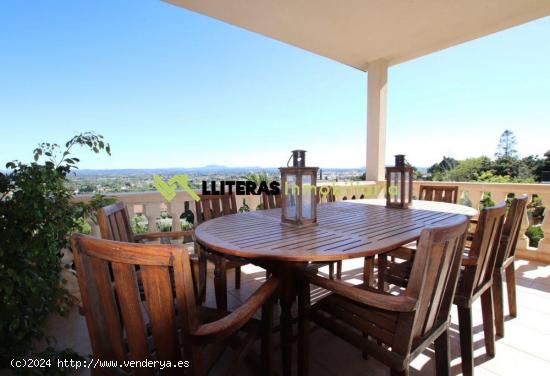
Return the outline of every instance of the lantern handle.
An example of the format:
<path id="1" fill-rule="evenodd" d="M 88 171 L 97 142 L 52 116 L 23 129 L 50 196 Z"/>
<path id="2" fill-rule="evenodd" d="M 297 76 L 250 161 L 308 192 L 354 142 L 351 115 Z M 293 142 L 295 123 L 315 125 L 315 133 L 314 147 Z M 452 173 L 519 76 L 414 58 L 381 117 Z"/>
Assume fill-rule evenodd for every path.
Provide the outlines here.
<path id="1" fill-rule="evenodd" d="M 287 167 L 290 167 L 290 161 L 292 160 L 294 153 L 291 153 L 291 154 L 287 162 Z"/>

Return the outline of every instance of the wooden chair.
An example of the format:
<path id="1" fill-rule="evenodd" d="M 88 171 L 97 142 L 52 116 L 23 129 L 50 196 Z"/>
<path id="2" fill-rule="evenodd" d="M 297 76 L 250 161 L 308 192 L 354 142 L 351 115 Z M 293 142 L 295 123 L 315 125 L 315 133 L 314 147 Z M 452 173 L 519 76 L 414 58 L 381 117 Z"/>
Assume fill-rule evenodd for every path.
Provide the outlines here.
<path id="1" fill-rule="evenodd" d="M 426 185 L 420 185 L 419 192 L 419 200 L 433 201 L 444 202 L 450 203 L 457 204 L 458 200 L 458 186 L 448 186 Z"/>
<path id="2" fill-rule="evenodd" d="M 72 237 L 72 246 L 84 311 L 93 352 L 93 358 L 98 360 L 131 361 L 155 360 L 175 363 L 188 361 L 193 375 L 206 375 L 211 365 L 209 360 L 214 360 L 241 329 L 245 334 L 244 339 L 238 339 L 237 357 L 241 360 L 259 334 L 263 332 L 262 351 L 265 370 L 270 371 L 273 297 L 280 282 L 273 277 L 265 283 L 241 306 L 231 313 L 196 306 L 188 252 L 181 245 L 137 244 L 99 239 L 78 234 Z M 160 369 L 140 367 L 130 368 L 99 368 L 92 370 L 92 374 L 107 375 L 134 374 L 139 375 L 157 375 Z M 170 375 L 188 373 L 186 368 L 166 368 L 160 373 Z M 262 307 L 262 323 L 255 322 L 251 317 Z M 141 298 L 138 285 L 138 268 L 146 299 Z M 238 374 L 238 362 L 232 362 L 229 368 L 229 374 Z"/>
<path id="3" fill-rule="evenodd" d="M 281 208 L 282 202 L 281 195 L 268 195 L 262 192 L 262 203 L 265 210 L 270 209 Z M 335 261 L 337 262 L 323 263 L 312 263 L 311 266 L 317 269 L 324 266 L 328 264 L 329 268 L 329 278 L 332 279 L 334 278 L 334 264 L 336 264 L 336 278 L 341 280 L 342 268 L 342 261 Z M 331 187 L 327 195 L 319 195 L 319 189 L 317 189 L 316 196 L 317 204 L 321 203 L 336 202 Z"/>
<path id="4" fill-rule="evenodd" d="M 513 200 L 509 208 L 503 228 L 498 251 L 496 259 L 496 263 L 493 275 L 493 291 L 496 332 L 497 337 L 504 337 L 503 281 L 503 274 L 506 274 L 508 302 L 510 315 L 513 317 L 517 317 L 516 294 L 515 271 L 514 259 L 516 247 L 520 231 L 522 220 L 528 199 L 527 194 Z"/>
<path id="5" fill-rule="evenodd" d="M 245 265 L 248 263 L 234 260 L 230 260 L 214 253 L 209 252 L 197 244 L 201 268 L 200 269 L 206 282 L 206 261 L 207 259 L 214 263 L 214 284 L 217 308 L 222 309 L 227 309 L 227 269 L 235 269 L 235 288 L 240 290 L 241 280 L 241 266 Z M 234 194 L 225 194 L 223 195 L 200 195 L 200 200 L 195 202 L 196 206 L 196 217 L 197 225 L 218 217 L 237 213 L 237 209 L 236 198 Z"/>
<path id="6" fill-rule="evenodd" d="M 366 354 L 371 355 L 391 368 L 391 375 L 408 375 L 409 363 L 435 341 L 437 375 L 448 375 L 450 366 L 449 341 L 450 309 L 453 301 L 459 273 L 467 224 L 467 218 L 461 215 L 449 220 L 445 225 L 423 229 L 419 240 L 418 249 L 407 288 L 401 295 L 393 295 L 371 288 L 366 284 L 355 286 L 304 273 L 299 307 L 302 318 L 309 312 L 313 321 L 359 348 Z M 331 293 L 309 308 L 309 284 L 328 289 Z M 298 323 L 302 329 L 301 333 L 307 335 L 307 321 Z M 300 363 L 302 370 L 307 370 L 307 360 L 301 359 Z M 302 351 L 307 359 L 307 346 Z"/>
<path id="7" fill-rule="evenodd" d="M 317 187 L 316 196 L 317 204 L 322 203 L 331 203 L 336 201 L 336 200 L 332 186 L 319 186 L 321 187 Z M 328 192 L 327 190 L 322 188 L 328 188 Z M 325 194 L 320 194 L 322 193 L 327 193 Z"/>
<path id="8" fill-rule="evenodd" d="M 463 257 L 461 274 L 454 302 L 457 306 L 458 311 L 462 365 L 462 373 L 467 376 L 472 375 L 474 366 L 473 357 L 472 314 L 471 308 L 474 301 L 481 298 L 485 347 L 487 355 L 491 357 L 495 355 L 494 317 L 493 308 L 493 298 L 492 289 L 495 266 L 506 209 L 505 203 L 503 202 L 496 206 L 482 209 L 471 245 Z"/>
<path id="9" fill-rule="evenodd" d="M 153 232 L 134 235 L 131 229 L 129 216 L 125 204 L 121 202 L 119 202 L 103 207 L 97 210 L 98 225 L 100 230 L 100 234 L 103 239 L 117 241 L 134 243 L 136 242 L 141 243 L 149 241 L 157 241 L 163 238 L 176 239 L 188 237 L 194 238 L 194 234 L 192 230 L 183 231 L 161 232 Z M 206 282 L 206 268 L 202 273 L 198 255 L 199 254 L 195 253 L 190 256 L 193 273 L 193 278 L 195 282 L 197 299 L 203 301 L 205 296 Z"/>
<path id="10" fill-rule="evenodd" d="M 458 186 L 448 186 L 426 185 L 420 185 L 419 192 L 419 200 L 434 201 L 451 203 L 456 204 L 458 200 Z M 394 263 L 397 258 L 407 260 L 411 260 L 414 256 L 414 246 L 404 246 L 386 254 L 380 255 L 377 263 L 381 264 L 383 269 L 386 264 L 386 260 L 389 255 Z"/>
<path id="11" fill-rule="evenodd" d="M 474 301 L 481 297 L 486 351 L 489 356 L 494 356 L 495 352 L 494 345 L 495 340 L 494 333 L 493 299 L 492 292 L 493 276 L 506 208 L 504 202 L 496 206 L 483 209 L 480 214 L 478 224 L 472 239 L 471 245 L 463 259 L 460 280 L 454 301 L 458 309 L 462 364 L 462 372 L 466 375 L 473 375 L 473 356 L 471 307 Z M 405 288 L 410 282 L 410 273 L 412 262 L 408 261 L 396 263 L 385 261 L 379 264 L 379 288 L 384 289 L 386 281 Z M 414 254 L 413 261 L 418 256 Z"/>
<path id="12" fill-rule="evenodd" d="M 261 197 L 262 199 L 263 208 L 266 210 L 270 209 L 281 208 L 282 206 L 282 201 L 281 196 L 280 194 L 276 195 L 262 193 Z"/>
<path id="13" fill-rule="evenodd" d="M 321 194 L 321 187 L 317 187 L 316 196 L 317 204 L 324 203 L 332 203 L 336 201 L 332 187 L 329 187 L 328 191 L 326 195 Z M 334 264 L 336 264 L 336 278 L 340 280 L 342 273 L 342 261 L 336 261 L 335 263 L 333 262 L 329 263 L 329 275 L 330 279 L 333 279 L 334 271 Z"/>

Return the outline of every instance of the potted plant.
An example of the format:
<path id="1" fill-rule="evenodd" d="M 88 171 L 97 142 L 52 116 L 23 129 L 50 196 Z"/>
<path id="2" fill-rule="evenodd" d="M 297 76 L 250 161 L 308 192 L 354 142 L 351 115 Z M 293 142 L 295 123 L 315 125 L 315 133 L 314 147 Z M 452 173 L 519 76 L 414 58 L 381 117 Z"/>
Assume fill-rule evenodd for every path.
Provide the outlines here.
<path id="1" fill-rule="evenodd" d="M 75 231 L 81 230 L 83 226 L 83 215 L 93 210 L 88 203 L 72 204 L 71 200 L 73 192 L 68 188 L 67 178 L 77 167 L 79 159 L 72 156 L 75 147 L 80 146 L 98 153 L 103 150 L 110 154 L 110 147 L 101 136 L 88 132 L 75 136 L 62 146 L 43 142 L 34 151 L 34 161 L 30 163 L 15 161 L 6 163 L 7 173 L 0 175 L 0 295 L 2 299 L 0 306 L 0 369 L 9 366 L 10 359 L 33 355 L 33 344 L 43 338 L 42 326 L 51 313 L 65 314 L 74 300 L 67 291 L 62 277 L 63 263 L 62 249 L 69 248 L 69 237 Z M 50 349 L 44 356 L 55 358 L 55 352 Z"/>

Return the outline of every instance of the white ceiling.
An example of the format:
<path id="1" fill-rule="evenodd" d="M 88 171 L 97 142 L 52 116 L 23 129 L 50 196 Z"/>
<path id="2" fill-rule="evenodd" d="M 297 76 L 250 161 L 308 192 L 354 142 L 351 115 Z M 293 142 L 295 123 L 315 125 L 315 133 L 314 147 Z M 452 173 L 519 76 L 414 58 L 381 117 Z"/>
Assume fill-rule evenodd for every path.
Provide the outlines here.
<path id="1" fill-rule="evenodd" d="M 185 8 L 301 48 L 362 70 L 367 71 L 369 62 L 384 58 L 391 65 L 396 64 L 539 18 L 550 15 L 550 0 L 164 0 Z M 541 42 L 548 43 L 549 36 L 541 36 Z"/>

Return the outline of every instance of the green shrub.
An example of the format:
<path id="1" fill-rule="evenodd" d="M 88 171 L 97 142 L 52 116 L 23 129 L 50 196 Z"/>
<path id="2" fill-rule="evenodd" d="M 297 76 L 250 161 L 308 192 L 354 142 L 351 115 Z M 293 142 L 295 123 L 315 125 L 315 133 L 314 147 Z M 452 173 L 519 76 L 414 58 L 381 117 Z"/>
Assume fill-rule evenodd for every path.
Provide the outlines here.
<path id="1" fill-rule="evenodd" d="M 160 215 L 156 220 L 156 223 L 158 231 L 163 232 L 168 232 L 172 231 L 172 223 L 173 223 L 171 215 L 166 212 L 167 211 L 162 211 Z"/>
<path id="2" fill-rule="evenodd" d="M 540 240 L 543 238 L 544 234 L 542 229 L 540 226 L 536 226 L 530 225 L 526 231 L 525 234 L 529 239 L 529 246 L 532 247 L 537 247 Z"/>
<path id="3" fill-rule="evenodd" d="M 133 234 L 143 234 L 147 232 L 148 230 L 148 219 L 141 213 L 140 213 L 136 215 L 131 219 L 131 227 Z"/>
<path id="4" fill-rule="evenodd" d="M 86 146 L 96 153 L 104 149 L 110 154 L 109 145 L 104 142 L 102 137 L 91 133 L 84 133 L 74 137 L 66 143 L 63 150 L 59 145 L 44 143 L 34 150 L 34 162 L 29 164 L 16 161 L 6 163 L 6 168 L 10 170 L 7 174 L 0 174 L 0 359 L 0 368 L 8 366 L 9 358 L 25 356 L 32 350 L 32 342 L 43 337 L 42 328 L 44 322 L 51 313 L 64 313 L 71 304 L 72 300 L 64 288 L 60 275 L 61 269 L 61 249 L 68 246 L 69 236 L 72 232 L 82 229 L 82 217 L 94 210 L 87 204 L 71 204 L 70 200 L 72 195 L 66 184 L 66 176 L 76 168 L 79 159 L 71 156 L 73 146 Z M 48 158 L 44 163 L 38 163 L 42 157 Z"/>
<path id="5" fill-rule="evenodd" d="M 491 207 L 496 205 L 495 204 L 491 197 L 491 193 L 489 192 L 484 192 L 483 197 L 480 201 L 480 209 Z"/>
<path id="6" fill-rule="evenodd" d="M 188 222 L 187 219 L 183 218 L 180 218 L 180 226 L 182 231 L 192 230 L 194 227 L 193 223 Z"/>
<path id="7" fill-rule="evenodd" d="M 243 197 L 243 202 L 242 206 L 238 209 L 239 213 L 250 212 L 250 208 L 248 204 L 247 204 L 245 199 Z"/>

